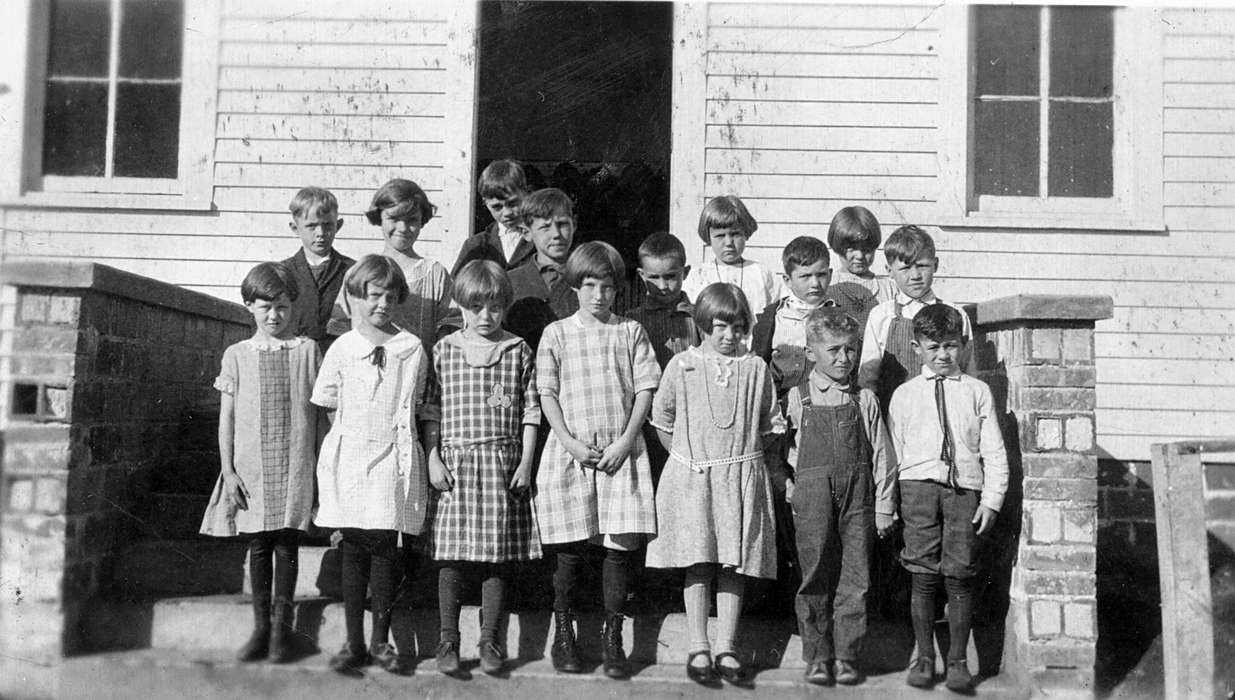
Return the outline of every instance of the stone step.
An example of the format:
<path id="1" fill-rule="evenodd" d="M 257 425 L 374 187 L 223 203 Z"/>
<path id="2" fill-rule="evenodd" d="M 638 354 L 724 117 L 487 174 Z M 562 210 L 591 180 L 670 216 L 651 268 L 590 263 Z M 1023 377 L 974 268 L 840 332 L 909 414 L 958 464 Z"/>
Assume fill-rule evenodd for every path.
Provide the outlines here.
<path id="1" fill-rule="evenodd" d="M 681 662 L 659 665 L 634 665 L 632 678 L 627 681 L 609 680 L 597 669 L 573 675 L 555 673 L 548 661 L 508 662 L 506 671 L 494 678 L 479 672 L 474 661 L 465 661 L 458 677 L 439 675 L 432 660 L 422 660 L 403 677 L 370 666 L 357 677 L 341 676 L 327 669 L 328 654 L 316 654 L 287 665 L 237 663 L 226 653 L 149 650 L 72 658 L 62 664 L 58 697 L 69 700 L 109 697 L 138 697 L 147 700 L 183 700 L 186 696 L 206 700 L 232 700 L 236 698 L 266 698 L 276 700 L 322 700 L 340 698 L 424 697 L 445 699 L 540 700 L 547 698 L 619 698 L 639 700 L 673 697 L 688 700 L 715 698 L 717 691 L 731 697 L 817 698 L 831 696 L 854 700 L 875 700 L 890 698 L 956 697 L 938 684 L 933 692 L 906 687 L 901 671 L 872 675 L 860 686 L 828 689 L 805 685 L 798 669 L 770 669 L 755 673 L 748 687 L 705 688 L 686 680 Z M 1029 693 L 999 676 L 981 681 L 976 689 L 979 697 L 1016 700 L 1028 697 Z"/>
<path id="2" fill-rule="evenodd" d="M 157 539 L 138 541 L 123 548 L 116 556 L 113 578 L 119 594 L 126 598 L 144 598 L 160 596 L 176 596 L 239 593 L 242 589 L 247 548 L 247 543 L 238 539 L 203 538 L 199 539 Z"/>
<path id="3" fill-rule="evenodd" d="M 252 628 L 251 602 L 241 594 L 168 599 L 144 603 L 116 603 L 96 605 L 82 621 L 83 632 L 95 649 L 129 649 L 147 647 L 193 651 L 225 651 L 239 648 Z M 688 636 L 684 613 L 633 616 L 624 625 L 625 648 L 632 661 L 647 664 L 681 664 L 688 651 Z M 763 668 L 802 668 L 801 643 L 792 618 L 744 616 L 737 635 L 744 659 Z M 333 652 L 342 647 L 345 640 L 344 610 L 341 602 L 323 597 L 297 600 L 295 626 L 303 649 Z M 547 657 L 553 639 L 552 614 L 547 610 L 512 611 L 499 637 L 511 658 L 533 660 Z M 888 673 L 901 671 L 909 665 L 913 643 L 906 623 L 873 621 L 868 631 L 864 664 L 871 672 Z M 391 635 L 397 647 L 423 657 L 433 655 L 439 640 L 439 619 L 436 607 L 396 608 Z M 584 613 L 578 616 L 579 641 L 584 658 L 600 659 L 602 613 Z M 479 607 L 464 606 L 460 621 L 464 655 L 474 653 L 479 641 Z M 979 669 L 977 653 L 971 642 L 971 668 Z M 709 623 L 714 635 L 716 621 L 713 617 Z M 371 629 L 371 619 L 366 615 L 366 630 Z M 119 624 L 123 620 L 133 620 L 132 625 Z"/>

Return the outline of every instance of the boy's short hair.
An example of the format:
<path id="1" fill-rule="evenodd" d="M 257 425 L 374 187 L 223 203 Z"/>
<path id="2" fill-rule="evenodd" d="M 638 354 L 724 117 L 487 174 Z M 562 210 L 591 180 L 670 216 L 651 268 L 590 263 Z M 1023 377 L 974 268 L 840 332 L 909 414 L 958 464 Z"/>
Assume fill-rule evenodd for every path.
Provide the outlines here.
<path id="1" fill-rule="evenodd" d="M 838 307 L 821 307 L 809 312 L 805 322 L 805 335 L 807 344 L 823 342 L 825 333 L 841 336 L 856 337 L 861 331 L 861 324 L 853 317 Z"/>
<path id="2" fill-rule="evenodd" d="M 921 228 L 915 225 L 905 225 L 896 229 L 888 239 L 884 247 L 885 258 L 889 264 L 899 261 L 908 263 L 912 263 L 924 257 L 936 258 L 936 250 L 932 237 Z"/>
<path id="3" fill-rule="evenodd" d="M 678 238 L 667 232 L 657 232 L 646 237 L 639 246 L 637 254 L 641 266 L 645 258 L 662 259 L 670 259 L 680 267 L 686 267 L 686 253 L 684 245 Z"/>
<path id="4" fill-rule="evenodd" d="M 347 273 L 344 284 L 347 295 L 353 298 L 364 298 L 367 293 L 367 285 L 372 284 L 397 293 L 397 301 L 400 305 L 407 300 L 410 291 L 403 272 L 394 261 L 382 255 L 369 254 L 362 257 Z"/>
<path id="5" fill-rule="evenodd" d="M 935 303 L 926 306 L 917 313 L 913 320 L 913 333 L 915 338 L 922 338 L 937 342 L 956 337 L 964 338 L 964 322 L 960 311 L 946 304 L 940 303 Z"/>
<path id="6" fill-rule="evenodd" d="M 516 161 L 507 159 L 499 159 L 491 162 L 484 168 L 478 180 L 477 189 L 482 199 L 505 199 L 525 193 L 528 188 L 526 175 L 524 169 Z"/>
<path id="7" fill-rule="evenodd" d="M 880 224 L 872 212 L 861 206 L 848 206 L 839 210 L 830 223 L 827 240 L 828 246 L 839 255 L 843 256 L 848 250 L 856 248 L 864 251 L 877 249 L 881 241 L 881 233 Z"/>
<path id="8" fill-rule="evenodd" d="M 830 257 L 827 247 L 822 240 L 812 236 L 799 236 L 790 241 L 786 246 L 782 254 L 782 260 L 783 268 L 786 274 L 791 274 L 794 269 L 815 264 L 820 260 L 826 261 L 830 264 Z"/>
<path id="9" fill-rule="evenodd" d="M 429 200 L 426 194 L 418 184 L 410 180 L 399 178 L 390 180 L 377 189 L 366 213 L 367 220 L 373 225 L 381 225 L 383 210 L 394 208 L 393 216 L 401 216 L 414 209 L 419 209 L 422 225 L 427 224 L 436 213 L 436 207 Z"/>
<path id="10" fill-rule="evenodd" d="M 286 294 L 290 301 L 295 301 L 298 296 L 298 286 L 294 277 L 289 269 L 284 264 L 273 262 L 264 262 L 255 266 L 246 274 L 241 286 L 241 293 L 243 301 L 247 304 L 256 300 L 273 301 L 281 295 Z"/>
<path id="11" fill-rule="evenodd" d="M 565 275 L 568 285 L 573 289 L 578 289 L 586 278 L 603 279 L 607 278 L 615 285 L 621 284 L 625 279 L 625 264 L 619 252 L 610 244 L 599 241 L 591 241 L 583 244 L 573 251 L 567 261 L 565 269 Z"/>
<path id="12" fill-rule="evenodd" d="M 734 284 L 719 282 L 706 286 L 699 294 L 694 305 L 693 318 L 697 327 L 702 333 L 711 334 L 714 322 L 719 320 L 730 325 L 742 328 L 744 332 L 749 333 L 754 325 L 748 301 L 742 290 Z"/>
<path id="13" fill-rule="evenodd" d="M 452 297 L 460 307 L 467 308 L 478 303 L 487 303 L 496 301 L 504 309 L 510 306 L 513 296 L 512 285 L 503 267 L 494 261 L 479 259 L 467 263 L 459 272 L 453 282 Z"/>
<path id="14" fill-rule="evenodd" d="M 707 202 L 700 215 L 698 227 L 698 236 L 706 243 L 710 242 L 710 229 L 715 228 L 723 228 L 732 227 L 743 231 L 748 238 L 757 230 L 758 224 L 739 197 L 733 195 L 721 195 L 713 198 Z"/>
<path id="15" fill-rule="evenodd" d="M 573 203 L 569 196 L 562 190 L 555 188 L 544 188 L 535 191 L 524 198 L 521 207 L 522 217 L 525 223 L 530 223 L 532 218 L 549 219 L 559 215 L 564 215 L 574 220 Z"/>
<path id="16" fill-rule="evenodd" d="M 310 185 L 301 189 L 294 195 L 289 204 L 289 210 L 293 217 L 300 218 L 308 215 L 313 212 L 323 213 L 328 211 L 337 214 L 338 210 L 338 203 L 336 197 L 327 189 Z"/>

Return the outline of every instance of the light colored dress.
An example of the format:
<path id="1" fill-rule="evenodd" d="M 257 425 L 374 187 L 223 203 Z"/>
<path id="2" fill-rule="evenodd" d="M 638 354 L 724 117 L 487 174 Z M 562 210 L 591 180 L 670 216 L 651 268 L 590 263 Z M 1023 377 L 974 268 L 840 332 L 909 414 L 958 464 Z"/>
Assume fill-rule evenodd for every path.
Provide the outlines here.
<path id="1" fill-rule="evenodd" d="M 416 420 L 438 420 L 434 407 L 423 403 L 430 363 L 417 337 L 402 330 L 379 347 L 372 344 L 356 331 L 347 332 L 332 344 L 322 362 L 312 396 L 312 403 L 335 411 L 333 423 L 323 442 L 317 466 L 319 509 L 315 522 L 321 527 L 394 530 L 418 535 L 424 528 L 428 486 L 425 457 L 417 437 Z"/>
<path id="2" fill-rule="evenodd" d="M 233 466 L 249 492 L 248 509 L 242 510 L 224 495 L 221 474 L 213 491 L 199 531 L 203 534 L 224 537 L 289 528 L 304 530 L 312 519 L 316 433 L 316 408 L 308 401 L 322 356 L 313 340 L 299 337 L 284 341 L 261 341 L 254 337 L 226 348 L 214 387 L 234 398 Z"/>
<path id="3" fill-rule="evenodd" d="M 625 430 L 637 392 L 655 390 L 661 376 L 653 349 L 642 325 L 614 314 L 603 324 L 580 312 L 546 327 L 538 348 L 536 368 L 539 395 L 558 399 L 568 431 L 580 440 L 603 448 L 612 443 Z M 550 432 L 543 451 L 536 480 L 535 512 L 543 544 L 576 542 L 596 536 L 656 532 L 655 500 L 646 443 L 639 432 L 627 461 L 611 475 L 577 464 L 554 433 Z"/>
<path id="4" fill-rule="evenodd" d="M 419 338 L 424 348 L 431 349 L 436 342 L 441 331 L 450 327 L 461 328 L 463 324 L 460 310 L 452 304 L 452 282 L 449 274 L 444 266 L 428 258 L 421 257 L 412 259 L 390 257 L 398 263 L 406 279 L 410 293 L 406 301 L 395 309 L 391 315 L 394 324 L 410 331 Z M 347 295 L 345 281 L 339 292 L 328 328 L 329 332 L 340 335 L 352 329 L 351 316 L 351 301 Z"/>
<path id="5" fill-rule="evenodd" d="M 757 578 L 776 578 L 776 543 L 771 482 L 762 455 L 762 437 L 768 433 L 784 433 L 784 421 L 777 409 L 772 382 L 765 362 L 756 356 L 727 357 L 695 346 L 673 357 L 666 368 L 649 420 L 654 427 L 672 434 L 672 449 L 657 490 L 658 537 L 648 544 L 646 564 L 658 568 L 686 567 L 698 563 L 714 563 L 732 567 L 739 573 Z"/>
<path id="6" fill-rule="evenodd" d="M 508 332 L 495 342 L 480 338 L 469 339 L 460 330 L 443 338 L 434 349 L 435 390 L 430 393 L 441 397 L 441 456 L 454 476 L 453 489 L 443 492 L 431 491 L 428 550 L 435 560 L 491 562 L 522 561 L 541 558 L 541 546 L 529 494 L 514 496 L 508 487 L 522 456 L 522 435 L 524 425 L 539 426 L 541 419 L 532 350 L 523 340 Z"/>
<path id="7" fill-rule="evenodd" d="M 692 270 L 692 274 L 683 282 L 683 288 L 692 302 L 697 302 L 699 293 L 708 285 L 718 282 L 727 282 L 742 289 L 750 306 L 752 322 L 770 304 L 784 297 L 789 292 L 782 278 L 755 261 L 747 259 L 738 265 L 727 265 L 714 260 L 702 263 Z"/>

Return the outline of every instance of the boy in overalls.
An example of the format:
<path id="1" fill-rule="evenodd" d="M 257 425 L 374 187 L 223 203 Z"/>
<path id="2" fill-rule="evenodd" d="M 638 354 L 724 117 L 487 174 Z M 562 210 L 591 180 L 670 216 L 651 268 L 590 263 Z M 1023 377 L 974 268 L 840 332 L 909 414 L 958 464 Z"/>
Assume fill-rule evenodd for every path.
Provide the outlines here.
<path id="1" fill-rule="evenodd" d="M 863 676 L 855 665 L 866 630 L 866 605 L 874 531 L 882 537 L 891 531 L 895 510 L 895 465 L 875 394 L 852 383 L 860 327 L 856 320 L 838 309 L 825 307 L 811 312 L 805 322 L 807 357 L 814 369 L 799 385 L 788 390 L 787 411 L 791 432 L 788 462 L 795 475 L 786 484 L 786 499 L 792 504 L 802 582 L 794 601 L 806 664 L 805 681 L 819 685 L 861 683 Z"/>

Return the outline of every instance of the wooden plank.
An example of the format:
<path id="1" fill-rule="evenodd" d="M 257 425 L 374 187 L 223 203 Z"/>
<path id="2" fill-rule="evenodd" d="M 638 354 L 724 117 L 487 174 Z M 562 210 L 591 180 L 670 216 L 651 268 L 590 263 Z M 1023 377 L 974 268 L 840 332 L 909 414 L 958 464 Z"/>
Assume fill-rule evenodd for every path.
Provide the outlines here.
<path id="1" fill-rule="evenodd" d="M 1235 134 L 1178 134 L 1169 132 L 1164 134 L 1164 156 L 1191 156 L 1224 157 L 1235 159 Z"/>
<path id="2" fill-rule="evenodd" d="M 1175 440 L 1207 437 L 1194 435 L 1185 436 L 1163 435 L 1128 435 L 1104 433 L 1102 429 L 1102 420 L 1099 414 L 1096 427 L 1096 440 L 1098 448 L 1115 459 L 1146 461 L 1149 457 L 1151 448 L 1154 443 L 1170 442 Z"/>
<path id="3" fill-rule="evenodd" d="M 1154 357 L 1166 359 L 1185 358 L 1200 358 L 1218 359 L 1235 357 L 1235 337 L 1225 333 L 1201 332 L 1209 329 L 1198 329 L 1198 333 L 1108 332 L 1095 334 L 1095 354 L 1099 357 L 1115 358 L 1122 357 Z M 1235 375 L 1226 380 L 1215 378 L 1220 383 L 1229 383 L 1235 386 Z M 1228 405 L 1235 406 L 1235 400 Z"/>
<path id="4" fill-rule="evenodd" d="M 318 67 L 265 67 L 225 66 L 220 69 L 219 86 L 221 90 L 298 90 L 309 88 L 322 92 L 342 91 L 349 92 L 415 93 L 444 91 L 445 70 L 440 68 L 416 68 L 394 69 L 383 67 L 358 68 Z"/>
<path id="5" fill-rule="evenodd" d="M 758 173 L 820 175 L 864 175 L 881 174 L 926 176 L 933 177 L 938 171 L 937 159 L 934 153 L 875 153 L 836 151 L 762 151 L 746 149 L 707 149 L 705 168 L 708 173 L 754 174 Z M 814 217 L 820 216 L 816 210 Z"/>
<path id="6" fill-rule="evenodd" d="M 1235 12 L 1229 8 L 1215 7 L 1164 7 L 1161 11 L 1161 22 L 1167 35 L 1185 36 L 1192 35 L 1228 36 L 1235 39 Z"/>
<path id="7" fill-rule="evenodd" d="M 1192 205 L 1201 206 L 1235 207 L 1235 183 L 1188 183 L 1166 182 L 1164 186 L 1164 199 L 1168 202 L 1186 202 Z"/>
<path id="8" fill-rule="evenodd" d="M 275 21 L 253 18 L 226 18 L 222 21 L 220 35 L 222 41 L 229 42 L 241 41 L 269 43 L 304 43 L 318 46 L 343 43 L 362 44 L 379 43 L 401 45 L 445 45 L 448 31 L 446 23 L 434 21 L 401 20 L 384 18 L 356 19 L 345 21 L 324 21 L 295 16 Z"/>
<path id="9" fill-rule="evenodd" d="M 1164 110 L 1164 131 L 1178 133 L 1230 133 L 1235 132 L 1235 102 L 1233 102 L 1230 109 L 1197 109 L 1177 107 L 1169 107 Z M 1194 88 L 1212 87 L 1198 84 L 1188 86 Z M 1235 85 L 1231 85 L 1231 89 L 1235 92 Z"/>
<path id="10" fill-rule="evenodd" d="M 708 33 L 707 50 L 823 54 L 938 55 L 939 34 L 934 31 L 887 29 L 846 29 L 787 27 L 763 28 L 711 26 Z"/>
<path id="11" fill-rule="evenodd" d="M 260 3 L 249 0 L 225 0 L 223 13 L 226 17 L 239 18 L 259 18 L 277 20 L 290 19 L 341 22 L 361 20 L 404 20 L 445 21 L 449 11 L 449 4 L 441 0 L 416 3 L 409 3 L 402 0 L 321 0 L 308 4 L 300 0 L 264 0 Z"/>
<path id="12" fill-rule="evenodd" d="M 1205 334 L 1235 334 L 1235 311 L 1227 309 L 1207 309 L 1126 307 L 1116 305 L 1112 319 L 1099 323 L 1099 330 L 1108 330 L 1114 332 L 1146 332 L 1189 335 L 1194 334 L 1201 328 Z"/>
<path id="13" fill-rule="evenodd" d="M 832 196 L 842 196 L 860 199 L 880 199 L 884 198 L 925 201 L 933 200 L 937 193 L 937 183 L 935 177 L 843 176 L 820 175 L 816 176 L 760 174 L 708 174 L 705 179 L 705 186 L 708 191 L 725 192 L 737 192 L 754 197 L 767 197 L 814 196 L 825 192 Z"/>
<path id="14" fill-rule="evenodd" d="M 376 66 L 387 68 L 441 68 L 447 59 L 444 49 L 440 47 L 378 45 L 339 45 L 330 47 L 329 52 L 310 45 L 244 43 L 220 44 L 220 64 L 224 66 L 319 67 L 332 68 L 362 68 Z"/>
<path id="15" fill-rule="evenodd" d="M 863 78 L 752 76 L 725 75 L 708 77 L 707 83 L 708 95 L 716 99 L 849 102 L 894 103 L 937 103 L 939 99 L 938 81 L 930 79 L 905 79 L 895 78 L 872 80 Z"/>
<path id="16" fill-rule="evenodd" d="M 1177 35 L 1168 33 L 1163 38 L 1163 58 L 1202 58 L 1228 60 L 1235 59 L 1235 43 L 1229 35 Z"/>
<path id="17" fill-rule="evenodd" d="M 860 126 L 829 126 L 815 125 L 799 126 L 744 124 L 706 126 L 706 144 L 708 148 L 721 148 L 804 151 L 844 151 L 935 152 L 937 131 L 933 128 L 915 128 Z"/>
<path id="18" fill-rule="evenodd" d="M 864 29 L 877 28 L 895 29 L 901 31 L 908 29 L 924 30 L 940 28 L 941 22 L 938 6 L 921 4 L 879 5 L 737 3 L 708 3 L 708 21 L 712 27 L 792 27 Z"/>
<path id="19" fill-rule="evenodd" d="M 938 123 L 938 107 L 934 105 L 896 105 L 861 103 L 728 101 L 708 99 L 708 124 L 720 125 L 731 124 L 759 124 L 785 126 L 813 126 L 817 125 L 850 126 L 935 127 Z"/>
<path id="20" fill-rule="evenodd" d="M 989 270 L 992 276 L 974 277 L 974 271 L 949 266 L 946 258 L 941 261 L 940 270 L 935 279 L 935 285 L 942 298 L 960 301 L 976 301 L 1015 294 L 1110 295 L 1121 305 L 1134 306 L 1178 306 L 1211 309 L 1235 309 L 1235 280 L 1224 284 L 1192 285 L 1180 284 L 1179 280 L 1166 280 L 1150 282 L 1130 282 L 1083 279 L 1029 279 L 1018 275 L 1017 271 Z"/>
<path id="21" fill-rule="evenodd" d="M 935 56 L 837 54 L 827 55 L 804 53 L 724 52 L 712 51 L 707 53 L 707 74 L 712 75 L 759 75 L 772 76 L 893 78 L 900 79 L 938 79 L 938 64 Z"/>
<path id="22" fill-rule="evenodd" d="M 445 178 L 441 166 L 426 166 L 412 170 L 381 165 L 361 166 L 309 165 L 274 163 L 246 164 L 217 163 L 215 169 L 215 181 L 217 186 L 238 186 L 288 188 L 303 187 L 305 182 L 347 183 L 350 188 L 370 186 L 374 190 L 390 179 L 400 177 L 414 180 L 424 188 L 441 190 Z"/>
<path id="23" fill-rule="evenodd" d="M 405 116 L 386 116 L 382 117 L 364 116 L 352 117 L 338 116 L 324 117 L 301 115 L 282 115 L 277 117 L 242 114 L 221 114 L 218 119 L 217 138 L 264 138 L 294 140 L 301 139 L 321 140 L 402 141 L 441 141 L 445 132 L 444 119 L 435 117 Z"/>
<path id="24" fill-rule="evenodd" d="M 1231 274 L 1232 260 L 1202 256 L 1187 256 L 1173 257 L 1128 255 L 1097 250 L 1063 255 L 1042 251 L 961 250 L 937 245 L 944 271 L 965 270 L 976 276 L 985 276 L 995 279 L 1058 279 L 1129 283 L 1150 281 L 1157 282 L 1186 279 L 1195 284 L 1229 284 L 1235 280 Z"/>
<path id="25" fill-rule="evenodd" d="M 266 139 L 217 139 L 216 144 L 215 163 L 268 163 L 275 162 L 309 164 L 357 165 L 380 164 L 390 167 L 413 168 L 441 164 L 443 156 L 441 143 L 411 143 L 384 141 L 312 141 L 304 140 L 290 141 Z"/>
<path id="26" fill-rule="evenodd" d="M 1200 396 L 1194 398 L 1192 410 L 1169 411 L 1160 409 L 1156 406 L 1145 408 L 1105 408 L 1103 416 L 1110 431 L 1134 434 L 1143 434 L 1150 432 L 1178 433 L 1182 435 L 1198 434 L 1212 436 L 1230 435 L 1231 420 L 1235 420 L 1235 412 L 1196 410 L 1198 404 L 1210 405 Z M 1193 393 L 1197 393 L 1201 390 L 1192 388 Z"/>
<path id="27" fill-rule="evenodd" d="M 7 210 L 8 230 L 15 232 L 91 233 L 102 236 L 187 235 L 225 236 L 232 235 L 255 235 L 262 232 L 279 233 L 286 231 L 289 214 L 287 206 L 296 189 L 286 188 L 287 200 L 280 206 L 265 212 L 212 212 L 206 215 L 167 214 L 115 211 L 109 213 L 104 224 L 95 212 L 24 209 Z M 349 226 L 368 227 L 361 219 L 373 193 L 359 190 L 362 194 L 354 199 L 346 196 L 342 190 L 332 190 L 339 199 L 341 214 Z"/>
<path id="28" fill-rule="evenodd" d="M 103 234 L 78 232 L 34 231 L 15 232 L 7 243 L 15 255 L 41 257 L 80 257 L 185 260 L 279 260 L 293 255 L 300 247 L 298 240 L 288 228 L 289 214 L 268 215 L 274 225 L 242 231 L 226 231 L 218 233 L 154 234 Z M 367 250 L 375 246 L 381 247 L 380 229 L 354 217 L 344 217 L 345 224 L 335 242 L 335 248 L 352 257 L 354 251 Z"/>
<path id="29" fill-rule="evenodd" d="M 1176 83 L 1166 83 L 1164 87 L 1164 105 L 1168 107 L 1228 108 L 1235 108 L 1235 83 L 1180 84 Z M 1235 44 L 1235 38 L 1231 38 L 1230 43 Z"/>
<path id="30" fill-rule="evenodd" d="M 1164 62 L 1164 81 L 1169 82 L 1182 82 L 1199 83 L 1214 82 L 1225 83 L 1230 82 L 1235 72 L 1235 59 L 1193 59 L 1167 58 Z"/>
<path id="31" fill-rule="evenodd" d="M 443 118 L 445 113 L 445 99 L 443 94 L 414 94 L 398 93 L 392 94 L 357 92 L 281 91 L 228 91 L 219 92 L 218 109 L 220 114 L 234 113 L 271 115 L 280 114 L 315 116 L 414 116 Z"/>
<path id="32" fill-rule="evenodd" d="M 1141 409 L 1148 405 L 1165 412 L 1188 411 L 1197 409 L 1199 405 L 1220 406 L 1231 406 L 1235 398 L 1235 386 L 1212 386 L 1199 390 L 1194 386 L 1181 386 L 1154 384 L 1136 385 L 1114 384 L 1100 382 L 1096 390 L 1098 410 Z M 1235 421 L 1235 412 L 1227 411 L 1228 421 Z"/>
<path id="33" fill-rule="evenodd" d="M 1162 255 L 1168 248 L 1174 254 L 1197 256 L 1235 256 L 1235 237 L 1228 234 L 1235 229 L 1235 220 L 1227 225 L 1228 231 L 1216 228 L 1201 232 L 1171 231 L 1169 235 L 1155 234 L 1151 235 L 1074 231 L 1034 231 L 1032 235 L 1025 235 L 1024 231 L 994 229 L 974 230 L 948 229 L 930 231 L 939 249 L 948 250 L 1027 252 L 1051 253 L 1060 255 L 1114 253 L 1126 255 Z"/>
<path id="34" fill-rule="evenodd" d="M 751 245 L 759 245 L 761 240 L 773 241 L 770 245 L 782 247 L 789 239 L 784 240 L 765 238 L 763 225 L 776 223 L 778 230 L 783 225 L 806 227 L 810 230 L 798 235 L 813 235 L 825 240 L 827 227 L 835 213 L 843 207 L 853 205 L 864 206 L 876 215 L 886 236 L 899 225 L 925 220 L 934 213 L 938 206 L 934 202 L 858 199 L 821 193 L 820 197 L 775 198 L 741 197 L 760 224 L 759 239 L 752 239 Z M 877 265 L 882 265 L 882 254 L 876 260 Z M 701 199 L 699 205 L 700 210 L 707 199 Z"/>
<path id="35" fill-rule="evenodd" d="M 222 212 L 279 212 L 286 211 L 288 202 L 297 189 L 302 185 L 298 185 L 284 188 L 216 186 L 214 200 L 216 207 Z M 348 182 L 346 187 L 333 183 L 327 183 L 332 192 L 336 195 L 341 203 L 345 201 L 352 202 L 363 201 L 366 208 L 375 188 L 370 185 L 352 186 Z M 425 190 L 430 200 L 441 199 L 440 190 Z"/>
<path id="36" fill-rule="evenodd" d="M 1164 220 L 1168 228 L 1175 230 L 1187 230 L 1200 231 L 1229 229 L 1235 219 L 1235 206 L 1219 205 L 1206 207 L 1200 206 L 1180 206 L 1169 204 L 1164 209 Z"/>
<path id="37" fill-rule="evenodd" d="M 1098 375 L 1103 383 L 1131 384 L 1144 383 L 1148 377 L 1157 383 L 1175 385 L 1200 386 L 1211 386 L 1215 384 L 1215 377 L 1229 378 L 1231 374 L 1231 362 L 1227 360 L 1198 359 L 1194 360 L 1177 360 L 1165 363 L 1153 358 L 1120 358 L 1118 359 L 1103 359 L 1098 362 Z M 1166 426 L 1159 426 L 1154 430 L 1158 430 Z M 1200 428 L 1193 426 L 1194 431 Z"/>
<path id="38" fill-rule="evenodd" d="M 1188 157 L 1169 157 L 1164 159 L 1164 179 L 1168 182 L 1235 182 L 1235 162 L 1222 158 Z"/>
<path id="39" fill-rule="evenodd" d="M 1155 445 L 1152 450 L 1152 461 L 1160 585 L 1162 601 L 1162 628 L 1165 697 L 1169 700 L 1213 697 L 1214 654 L 1213 649 L 1212 610 L 1205 516 L 1204 473 L 1200 453 L 1183 453 L 1169 445 Z"/>

